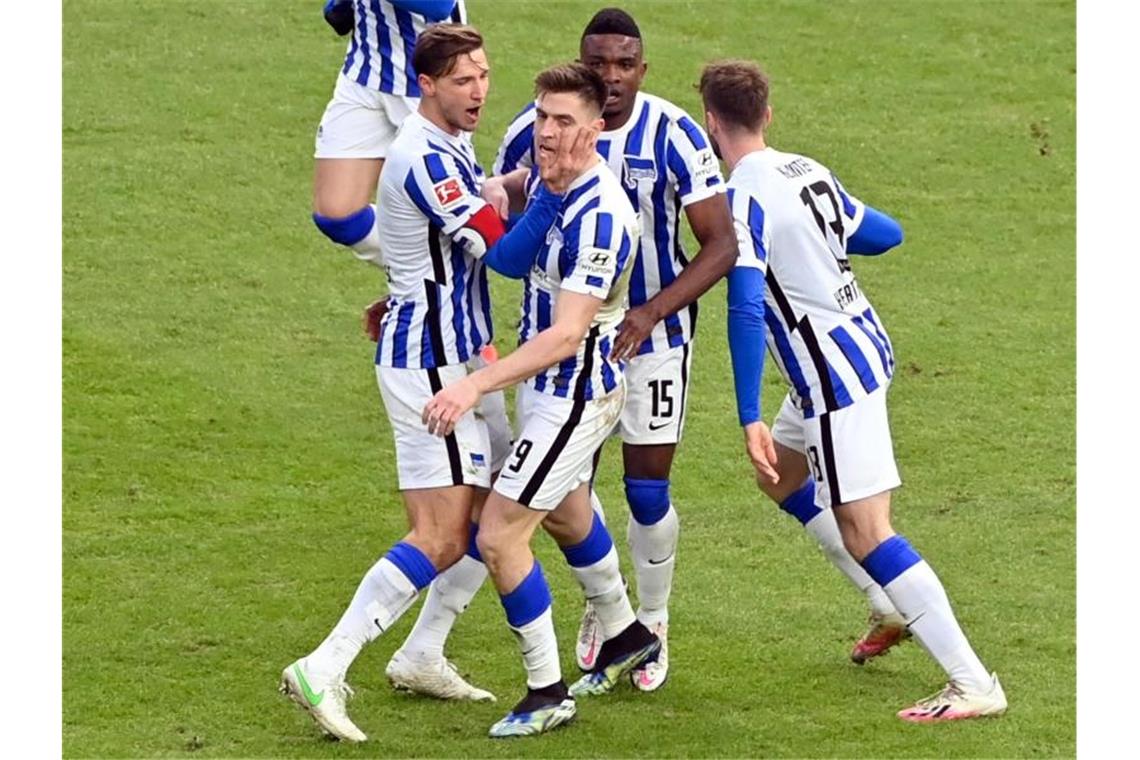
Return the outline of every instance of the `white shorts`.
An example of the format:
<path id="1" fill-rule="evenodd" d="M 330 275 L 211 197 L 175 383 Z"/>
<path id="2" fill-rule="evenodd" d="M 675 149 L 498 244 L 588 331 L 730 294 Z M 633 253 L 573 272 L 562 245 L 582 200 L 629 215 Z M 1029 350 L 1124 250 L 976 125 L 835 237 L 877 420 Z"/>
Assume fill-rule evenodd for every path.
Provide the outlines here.
<path id="1" fill-rule="evenodd" d="M 476 408 L 461 418 L 453 433 L 443 438 L 430 434 L 421 420 L 422 410 L 438 390 L 484 365 L 482 358 L 474 358 L 466 364 L 451 365 L 435 369 L 399 368 L 376 366 L 377 381 L 394 435 L 400 491 L 466 484 L 489 489 L 492 473 L 501 467 L 511 449 L 511 432 L 505 409 L 505 400 L 501 392 L 486 394 Z"/>
<path id="2" fill-rule="evenodd" d="M 587 401 L 575 401 L 539 392 L 524 384 L 518 388 L 516 409 L 520 430 L 512 452 L 494 485 L 494 490 L 506 497 L 535 510 L 550 511 L 556 508 L 568 494 L 592 478 L 594 455 L 617 425 L 625 397 L 625 385 L 620 384 L 603 398 Z"/>
<path id="3" fill-rule="evenodd" d="M 833 507 L 897 488 L 901 482 L 893 452 L 886 405 L 886 387 L 881 387 L 869 395 L 842 409 L 806 420 L 789 396 L 786 397 L 772 427 L 773 438 L 783 446 L 803 452 L 816 482 L 816 504 L 821 508 Z"/>
<path id="4" fill-rule="evenodd" d="M 418 108 L 418 99 L 383 93 L 363 86 L 340 73 L 332 98 L 327 105 L 316 134 L 314 158 L 384 158 L 403 120 Z"/>
<path id="5" fill-rule="evenodd" d="M 634 445 L 677 444 L 682 438 L 689 385 L 692 350 L 692 343 L 637 356 L 630 359 L 625 370 L 627 389 L 627 400 L 620 419 L 619 434 L 624 443 Z"/>

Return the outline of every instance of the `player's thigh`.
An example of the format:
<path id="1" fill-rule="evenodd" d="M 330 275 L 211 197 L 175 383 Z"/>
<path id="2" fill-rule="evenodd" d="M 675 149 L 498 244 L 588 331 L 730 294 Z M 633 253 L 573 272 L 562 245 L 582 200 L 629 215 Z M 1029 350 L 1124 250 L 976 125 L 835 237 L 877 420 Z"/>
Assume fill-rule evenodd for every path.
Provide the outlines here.
<path id="1" fill-rule="evenodd" d="M 476 488 L 466 485 L 406 490 L 401 492 L 409 520 L 410 531 L 408 537 L 412 543 L 425 552 L 437 568 L 446 567 L 459 559 L 467 548 L 469 538 L 473 504 Z"/>
<path id="2" fill-rule="evenodd" d="M 882 388 L 840 410 L 823 414 L 805 421 L 805 453 L 810 469 L 817 482 L 816 502 L 822 509 L 868 498 L 896 488 L 901 482 L 894 454 L 886 407 L 886 389 Z"/>
<path id="3" fill-rule="evenodd" d="M 465 485 L 482 488 L 490 487 L 491 460 L 490 439 L 486 423 L 472 411 L 461 417 L 452 433 L 442 438 L 429 433 L 422 420 L 423 408 L 439 389 L 466 376 L 468 369 L 462 364 L 433 369 L 391 368 L 377 365 L 376 370 L 378 383 L 395 441 L 397 471 L 400 491 Z"/>
<path id="4" fill-rule="evenodd" d="M 762 483 L 761 488 L 766 495 L 777 503 L 781 503 L 804 484 L 810 474 L 807 460 L 802 451 L 788 447 L 781 443 L 775 441 L 774 445 L 777 457 L 775 468 L 779 476 L 779 480 L 776 484 Z"/>
<path id="5" fill-rule="evenodd" d="M 519 431 L 513 450 L 494 485 L 495 491 L 531 509 L 546 512 L 555 509 L 570 492 L 592 480 L 594 454 L 617 424 L 624 395 L 624 386 L 620 384 L 615 390 L 603 397 L 587 401 L 578 401 L 540 393 L 525 385 L 519 388 Z"/>
<path id="6" fill-rule="evenodd" d="M 382 163 L 404 117 L 410 111 L 401 98 L 369 89 L 341 75 L 319 125 L 315 142 L 314 209 L 317 213 L 335 218 L 349 215 L 371 202 L 375 195 Z M 396 100 L 394 106 L 388 100 Z"/>
<path id="7" fill-rule="evenodd" d="M 629 361 L 625 370 L 627 397 L 619 428 L 620 436 L 624 444 L 638 446 L 677 444 L 682 438 L 689 391 L 692 350 L 692 343 L 681 346 L 637 356 Z"/>

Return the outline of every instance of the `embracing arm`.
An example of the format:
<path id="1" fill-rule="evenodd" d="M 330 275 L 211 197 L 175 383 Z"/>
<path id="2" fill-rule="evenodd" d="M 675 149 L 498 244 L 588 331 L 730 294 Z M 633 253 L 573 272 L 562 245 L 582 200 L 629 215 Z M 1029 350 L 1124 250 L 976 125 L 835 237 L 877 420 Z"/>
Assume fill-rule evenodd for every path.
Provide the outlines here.
<path id="1" fill-rule="evenodd" d="M 686 207 L 686 213 L 691 227 L 700 247 L 695 257 L 672 283 L 645 303 L 627 312 L 614 346 L 614 356 L 619 359 L 627 359 L 633 356 L 658 322 L 695 301 L 731 270 L 737 258 L 738 248 L 729 207 L 724 193 L 718 193 Z"/>

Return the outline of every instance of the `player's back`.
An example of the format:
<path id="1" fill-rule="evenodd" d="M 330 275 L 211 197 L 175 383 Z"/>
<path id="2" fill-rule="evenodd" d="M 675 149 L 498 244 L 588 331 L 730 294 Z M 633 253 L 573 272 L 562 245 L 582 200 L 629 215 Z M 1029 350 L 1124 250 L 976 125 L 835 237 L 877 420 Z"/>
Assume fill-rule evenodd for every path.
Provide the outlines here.
<path id="1" fill-rule="evenodd" d="M 389 0 L 370 0 L 370 2 L 354 2 L 355 25 L 347 49 L 342 73 L 360 85 L 383 92 L 408 97 L 417 97 L 421 95 L 412 61 L 416 40 L 423 30 L 434 23 L 466 23 L 465 0 L 457 0 L 450 17 L 439 22 L 434 22 L 422 15 L 398 7 Z"/>
<path id="2" fill-rule="evenodd" d="M 377 352 L 377 363 L 399 367 L 433 367 L 465 362 L 491 339 L 491 311 L 485 265 L 452 238 L 482 202 L 478 198 L 483 178 L 469 140 L 445 132 L 416 112 L 406 118 L 393 142 L 379 182 L 377 222 L 388 278 L 390 308 L 385 317 Z"/>
<path id="3" fill-rule="evenodd" d="M 639 245 L 638 217 L 616 177 L 600 162 L 572 183 L 566 194 L 560 214 L 538 254 L 524 286 L 519 332 L 520 344 L 551 326 L 560 294 L 567 291 L 593 296 L 603 301 L 575 355 L 527 381 L 536 390 L 556 396 L 585 400 L 601 397 L 616 388 L 622 369 L 620 364 L 610 359 L 610 352 L 626 307 L 631 266 Z"/>
<path id="4" fill-rule="evenodd" d="M 746 155 L 737 164 L 728 183 L 730 200 L 737 223 L 745 222 L 754 237 L 759 236 L 766 255 L 766 320 L 769 346 L 783 374 L 787 377 L 807 416 L 841 408 L 889 382 L 895 364 L 889 340 L 879 317 L 856 281 L 846 253 L 846 241 L 862 221 L 864 205 L 849 195 L 827 168 L 810 158 L 769 148 Z"/>
<path id="5" fill-rule="evenodd" d="M 680 216 L 682 208 L 724 190 L 718 163 L 703 131 L 682 109 L 663 98 L 639 91 L 630 118 L 623 126 L 600 133 L 597 142 L 598 153 L 602 155 L 639 217 L 641 249 L 630 274 L 630 306 L 640 306 L 673 282 L 688 262 L 681 239 Z M 530 103 L 509 125 L 494 165 L 495 175 L 534 165 L 533 140 L 534 106 Z M 696 301 L 691 306 L 662 320 L 639 350 L 640 354 L 679 346 L 691 340 L 694 331 L 697 309 Z"/>

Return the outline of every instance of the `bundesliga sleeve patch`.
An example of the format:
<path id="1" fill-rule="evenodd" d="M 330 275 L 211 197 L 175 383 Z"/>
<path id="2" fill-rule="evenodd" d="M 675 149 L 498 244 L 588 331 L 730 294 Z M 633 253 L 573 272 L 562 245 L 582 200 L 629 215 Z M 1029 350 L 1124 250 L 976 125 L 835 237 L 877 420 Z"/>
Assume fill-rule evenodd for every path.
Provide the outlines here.
<path id="1" fill-rule="evenodd" d="M 443 209 L 448 210 L 459 202 L 464 197 L 464 192 L 460 182 L 457 178 L 450 177 L 432 186 L 436 198 Z"/>

